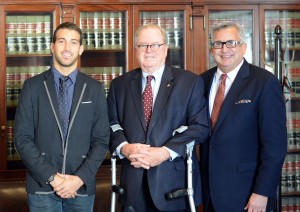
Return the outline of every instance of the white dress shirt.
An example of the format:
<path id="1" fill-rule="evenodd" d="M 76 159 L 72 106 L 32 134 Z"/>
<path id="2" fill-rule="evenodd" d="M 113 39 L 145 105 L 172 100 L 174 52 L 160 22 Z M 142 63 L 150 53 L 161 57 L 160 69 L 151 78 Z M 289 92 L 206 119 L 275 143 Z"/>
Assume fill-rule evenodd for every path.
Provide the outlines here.
<path id="1" fill-rule="evenodd" d="M 209 109 L 210 115 L 211 115 L 215 98 L 220 82 L 220 78 L 222 74 L 225 74 L 218 68 L 217 67 L 217 71 L 214 76 L 211 87 L 209 97 Z M 227 74 L 226 82 L 225 91 L 224 97 L 226 98 L 227 92 L 228 94 L 230 87 L 231 89 L 232 84 L 235 79 L 238 72 L 243 63 L 244 59 L 237 67 L 228 73 Z"/>

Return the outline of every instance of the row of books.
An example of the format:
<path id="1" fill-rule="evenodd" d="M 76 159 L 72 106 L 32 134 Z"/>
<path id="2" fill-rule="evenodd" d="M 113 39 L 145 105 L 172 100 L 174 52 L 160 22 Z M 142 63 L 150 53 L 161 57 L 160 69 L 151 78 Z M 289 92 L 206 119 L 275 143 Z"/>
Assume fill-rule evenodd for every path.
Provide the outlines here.
<path id="1" fill-rule="evenodd" d="M 168 43 L 169 48 L 182 48 L 184 44 L 183 39 L 184 41 L 184 34 L 183 36 L 184 28 L 184 23 L 183 12 L 177 11 L 173 11 L 175 12 L 141 12 L 140 15 L 139 21 L 139 25 L 145 25 L 150 23 L 158 25 L 166 30 Z"/>
<path id="2" fill-rule="evenodd" d="M 282 32 L 281 36 L 282 40 L 282 47 L 286 48 L 290 48 L 295 47 L 295 48 L 300 47 L 300 13 L 296 12 L 285 12 L 278 11 L 274 12 L 267 12 L 265 18 L 265 36 L 266 48 L 274 48 L 275 46 L 275 28 L 277 25 L 281 26 Z"/>
<path id="3" fill-rule="evenodd" d="M 18 102 L 20 92 L 21 92 L 22 87 L 25 80 L 34 76 L 50 68 L 50 66 L 16 66 L 14 67 L 6 67 L 6 102 L 7 106 L 16 106 Z"/>
<path id="4" fill-rule="evenodd" d="M 288 141 L 287 145 L 288 151 L 292 152 L 295 151 L 300 151 L 300 129 L 294 129 L 288 128 L 287 137 L 287 143 Z M 288 112 L 287 114 L 289 114 Z M 289 122 L 291 122 L 290 120 Z"/>
<path id="5" fill-rule="evenodd" d="M 281 185 L 281 189 L 282 193 L 288 194 L 291 193 L 300 192 L 300 154 L 287 154 L 282 168 Z"/>
<path id="6" fill-rule="evenodd" d="M 243 27 L 244 29 L 246 34 L 252 31 L 253 24 L 252 15 L 250 19 L 249 16 L 246 16 L 242 18 L 238 17 L 234 18 L 235 17 L 228 17 L 226 18 L 217 16 L 216 18 L 214 14 L 211 18 L 210 16 L 209 25 L 212 27 L 216 26 L 222 22 L 231 21 L 233 21 L 237 23 Z"/>
<path id="7" fill-rule="evenodd" d="M 84 44 L 86 50 L 111 50 L 109 49 L 116 50 L 121 50 L 125 49 L 126 44 L 126 40 L 125 38 L 126 36 L 124 31 L 114 32 L 108 31 L 110 32 L 98 31 L 99 32 L 92 31 L 86 32 L 88 31 L 84 31 L 83 34 L 83 46 Z"/>
<path id="8" fill-rule="evenodd" d="M 295 33 L 295 37 L 282 37 L 281 43 L 281 47 L 284 49 L 287 48 L 291 48 L 296 47 L 294 48 L 300 47 L 300 29 L 299 27 L 299 32 Z M 265 38 L 265 44 L 267 49 L 274 49 L 275 47 L 275 34 L 273 33 L 269 33 Z"/>
<path id="9" fill-rule="evenodd" d="M 282 210 L 280 211 L 285 212 L 299 212 L 300 210 L 300 197 L 283 197 L 282 200 Z"/>
<path id="10" fill-rule="evenodd" d="M 124 72 L 124 67 L 81 67 L 80 71 L 101 82 L 104 84 L 104 87 L 106 95 L 108 94 L 110 83 L 113 79 L 123 74 Z"/>
<path id="11" fill-rule="evenodd" d="M 7 159 L 10 160 L 19 160 L 20 158 L 15 148 L 14 141 L 14 120 L 7 120 L 7 141 L 6 145 Z"/>
<path id="12" fill-rule="evenodd" d="M 172 11 L 168 12 L 140 12 L 139 19 L 139 25 L 143 25 L 151 23 L 156 24 L 157 24 L 168 31 L 173 31 L 177 29 L 179 30 L 183 30 L 184 28 L 184 13 L 181 11 Z"/>
<path id="13" fill-rule="evenodd" d="M 291 28 L 295 25 L 300 25 L 300 13 L 297 11 L 267 11 L 265 14 L 265 23 L 266 29 L 275 29 L 272 27 L 275 27 L 277 25 L 283 26 L 287 26 L 287 28 Z"/>
<path id="14" fill-rule="evenodd" d="M 126 41 L 125 39 L 126 35 L 125 18 L 125 12 L 80 12 L 80 28 L 82 29 L 84 41 L 83 42 L 87 50 L 116 49 L 124 49 L 126 45 Z"/>
<path id="15" fill-rule="evenodd" d="M 6 18 L 6 51 L 8 55 L 13 54 L 51 54 L 50 44 L 51 46 L 51 34 L 52 24 L 50 15 L 43 15 L 37 16 L 33 15 L 27 16 L 12 15 L 8 15 Z"/>
<path id="16" fill-rule="evenodd" d="M 85 48 L 88 50 L 94 50 L 125 49 L 126 43 L 126 35 L 125 18 L 125 14 L 121 12 L 81 12 L 80 21 L 80 26 L 83 32 L 84 42 Z M 164 12 L 156 13 L 148 12 L 146 13 L 142 13 L 142 16 L 139 20 L 141 25 L 152 23 L 157 24 L 166 29 L 168 42 L 170 48 L 183 48 L 183 28 L 184 30 L 183 14 L 180 12 Z M 154 18 L 152 14 L 159 15 Z"/>
<path id="17" fill-rule="evenodd" d="M 16 106 L 18 102 L 19 97 L 23 84 L 25 80 L 38 74 L 50 68 L 50 66 L 33 66 L 29 67 L 25 66 L 19 66 L 15 67 L 6 67 L 6 100 L 7 106 Z M 118 76 L 122 75 L 124 71 L 124 67 L 81 67 L 80 71 L 103 83 L 104 84 L 106 95 L 108 92 L 111 80 Z"/>

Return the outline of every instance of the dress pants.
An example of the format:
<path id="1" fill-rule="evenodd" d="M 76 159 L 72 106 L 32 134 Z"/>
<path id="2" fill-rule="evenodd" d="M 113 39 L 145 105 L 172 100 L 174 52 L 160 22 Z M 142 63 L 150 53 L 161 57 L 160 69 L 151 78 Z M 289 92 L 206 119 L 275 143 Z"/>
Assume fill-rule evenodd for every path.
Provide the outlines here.
<path id="1" fill-rule="evenodd" d="M 144 170 L 143 178 L 141 188 L 138 196 L 134 205 L 128 206 L 122 206 L 122 212 L 163 212 L 159 210 L 158 210 L 155 205 L 151 197 L 150 190 L 149 192 L 149 187 L 147 177 L 147 170 Z M 180 210 L 178 211 L 172 211 L 175 212 L 187 212 L 191 210 Z"/>

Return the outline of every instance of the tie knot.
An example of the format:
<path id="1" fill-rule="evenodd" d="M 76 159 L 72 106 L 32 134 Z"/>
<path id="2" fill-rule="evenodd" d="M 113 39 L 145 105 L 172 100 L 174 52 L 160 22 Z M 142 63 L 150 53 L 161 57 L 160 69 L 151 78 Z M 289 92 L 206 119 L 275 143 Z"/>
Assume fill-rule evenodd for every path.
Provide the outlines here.
<path id="1" fill-rule="evenodd" d="M 227 77 L 227 74 L 222 74 L 220 78 L 222 80 L 220 81 L 225 81 Z"/>
<path id="2" fill-rule="evenodd" d="M 61 83 L 63 83 L 67 82 L 67 81 L 69 78 L 69 76 L 61 76 L 59 79 Z"/>
<path id="3" fill-rule="evenodd" d="M 151 82 L 151 80 L 155 77 L 152 75 L 148 75 L 147 78 L 147 82 Z"/>

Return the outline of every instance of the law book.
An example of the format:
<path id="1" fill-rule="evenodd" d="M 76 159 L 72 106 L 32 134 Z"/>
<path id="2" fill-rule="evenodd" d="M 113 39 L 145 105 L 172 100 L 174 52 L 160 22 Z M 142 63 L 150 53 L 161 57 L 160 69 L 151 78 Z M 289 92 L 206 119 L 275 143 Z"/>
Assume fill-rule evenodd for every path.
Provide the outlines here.
<path id="1" fill-rule="evenodd" d="M 102 16 L 102 12 L 95 12 L 94 15 L 94 32 L 95 36 L 94 34 L 95 39 L 94 44 L 94 48 L 98 50 L 102 49 L 103 42 L 102 39 L 103 20 Z"/>
<path id="2" fill-rule="evenodd" d="M 45 15 L 44 18 L 44 47 L 43 49 L 45 54 L 51 54 L 51 50 L 52 34 L 52 29 L 51 31 L 52 27 L 51 16 L 49 15 Z"/>
<path id="3" fill-rule="evenodd" d="M 15 159 L 17 154 L 15 149 L 14 142 L 14 120 L 7 120 L 7 124 L 6 145 L 6 150 L 7 158 L 8 160 L 12 160 Z"/>
<path id="4" fill-rule="evenodd" d="M 121 49 L 121 47 L 120 32 L 122 32 L 123 31 L 122 26 L 122 13 L 120 12 L 111 12 L 110 15 L 110 36 L 111 42 L 110 40 L 111 49 Z"/>
<path id="5" fill-rule="evenodd" d="M 17 16 L 17 37 L 16 35 L 17 43 L 17 53 L 20 54 L 26 54 L 27 51 L 26 46 L 27 41 L 26 34 L 26 16 Z"/>
<path id="6" fill-rule="evenodd" d="M 82 31 L 83 35 L 83 41 L 84 49 L 88 50 L 87 49 L 87 12 L 80 12 L 80 27 Z"/>
<path id="7" fill-rule="evenodd" d="M 45 38 L 45 23 L 44 16 L 40 15 L 37 15 L 36 18 L 36 54 L 44 54 Z"/>
<path id="8" fill-rule="evenodd" d="M 26 19 L 27 20 L 26 27 L 27 46 L 27 53 L 30 54 L 35 54 L 36 52 L 37 45 L 36 34 L 36 27 L 37 29 L 36 22 L 36 16 L 30 15 L 32 16 L 27 16 Z"/>
<path id="9" fill-rule="evenodd" d="M 17 36 L 17 26 L 18 28 L 17 21 L 17 16 L 6 16 L 6 53 L 9 55 L 17 54 L 18 50 L 18 42 L 16 38 Z"/>
<path id="10" fill-rule="evenodd" d="M 103 21 L 102 38 L 103 43 L 102 48 L 102 49 L 106 50 L 111 49 L 111 40 L 110 23 L 110 12 L 103 12 L 102 17 Z"/>
<path id="11" fill-rule="evenodd" d="M 91 50 L 95 49 L 95 40 L 94 25 L 95 27 L 94 13 L 92 12 L 88 12 L 86 15 L 87 20 L 87 24 L 86 41 L 86 46 L 87 50 Z"/>

